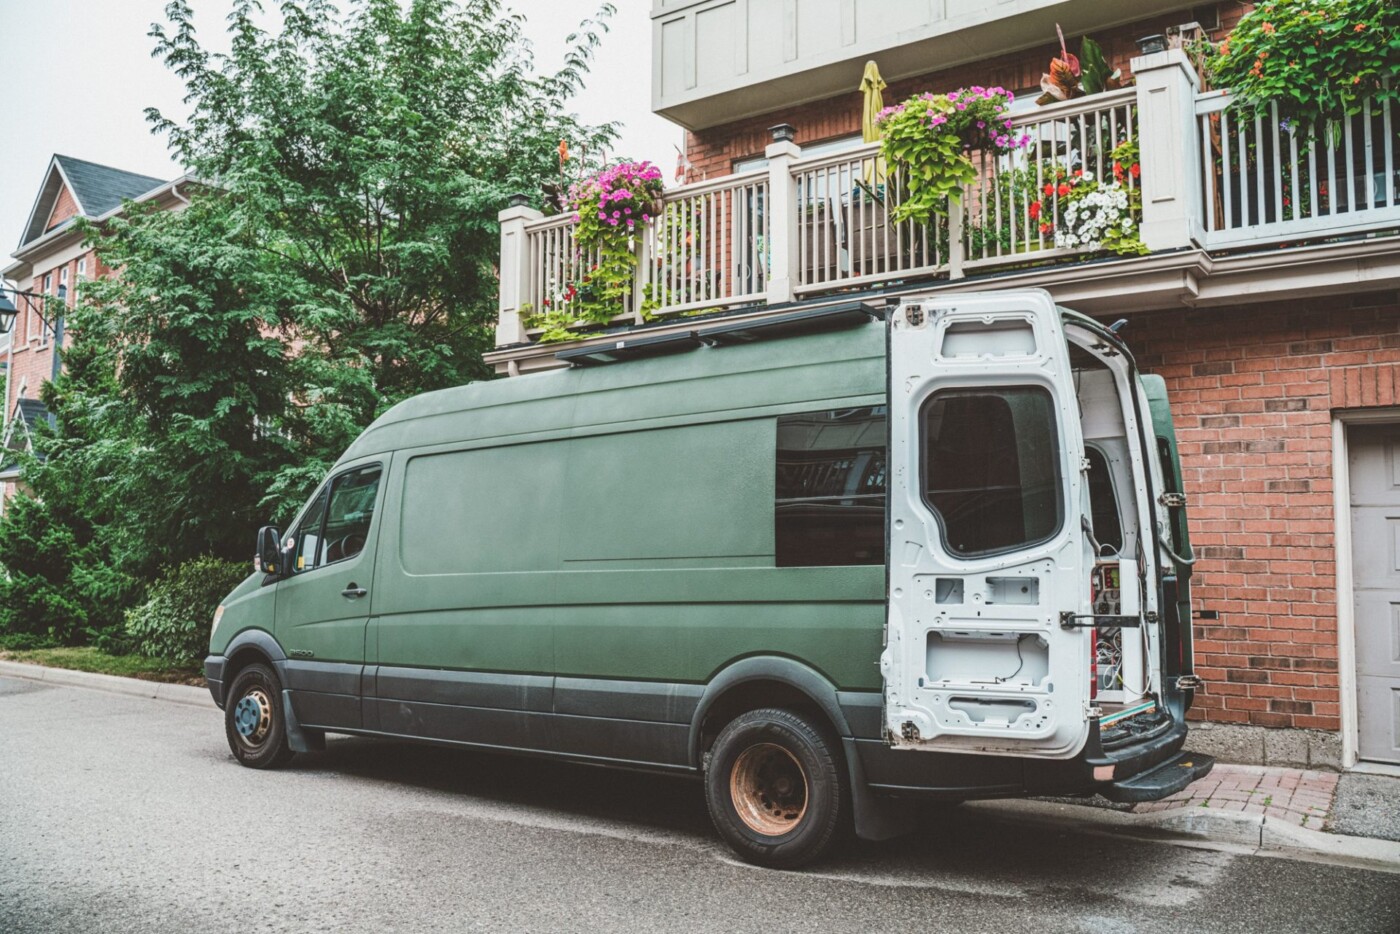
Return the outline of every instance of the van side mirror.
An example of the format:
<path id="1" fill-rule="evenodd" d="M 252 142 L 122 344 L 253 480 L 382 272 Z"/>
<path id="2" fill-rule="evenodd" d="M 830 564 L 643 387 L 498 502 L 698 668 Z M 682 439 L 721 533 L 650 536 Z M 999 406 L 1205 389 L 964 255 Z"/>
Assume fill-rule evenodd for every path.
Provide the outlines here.
<path id="1" fill-rule="evenodd" d="M 265 526 L 259 530 L 257 540 L 257 548 L 255 562 L 255 570 L 260 570 L 268 574 L 282 576 L 283 570 L 283 564 L 280 540 L 280 531 L 274 526 Z"/>

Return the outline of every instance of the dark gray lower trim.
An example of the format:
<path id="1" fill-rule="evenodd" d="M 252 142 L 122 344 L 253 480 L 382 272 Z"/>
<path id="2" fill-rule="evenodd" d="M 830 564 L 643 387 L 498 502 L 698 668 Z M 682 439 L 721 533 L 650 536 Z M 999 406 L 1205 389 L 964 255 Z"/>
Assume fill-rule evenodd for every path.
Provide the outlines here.
<path id="1" fill-rule="evenodd" d="M 219 655 L 209 655 L 204 661 L 204 669 L 208 689 L 214 702 L 218 708 L 223 709 L 224 703 L 224 696 L 223 673 L 226 666 L 226 657 Z"/>
<path id="2" fill-rule="evenodd" d="M 842 691 L 837 693 L 837 700 L 850 726 L 853 737 L 860 739 L 883 739 L 883 731 L 882 727 L 884 704 L 883 694 L 876 692 L 858 692 Z"/>
<path id="3" fill-rule="evenodd" d="M 655 682 L 644 682 L 559 677 L 554 681 L 554 711 L 559 714 L 689 725 L 704 690 L 702 685 Z"/>
<path id="4" fill-rule="evenodd" d="M 550 748 L 566 754 L 593 756 L 622 761 L 687 768 L 689 723 L 663 723 L 633 720 L 554 715 L 550 720 L 551 738 Z"/>
<path id="5" fill-rule="evenodd" d="M 413 702 L 518 711 L 550 712 L 553 705 L 553 678 L 549 676 L 378 666 L 376 676 L 375 693 L 380 700 Z"/>
<path id="6" fill-rule="evenodd" d="M 358 695 L 361 691 L 361 680 L 364 668 L 363 663 L 306 661 L 291 659 L 284 664 L 285 678 L 284 687 L 294 691 L 352 695 Z"/>
<path id="7" fill-rule="evenodd" d="M 363 726 L 362 713 L 362 698 L 358 695 L 334 694 L 306 691 L 296 691 L 284 690 L 297 718 L 308 727 L 333 730 L 359 728 Z"/>

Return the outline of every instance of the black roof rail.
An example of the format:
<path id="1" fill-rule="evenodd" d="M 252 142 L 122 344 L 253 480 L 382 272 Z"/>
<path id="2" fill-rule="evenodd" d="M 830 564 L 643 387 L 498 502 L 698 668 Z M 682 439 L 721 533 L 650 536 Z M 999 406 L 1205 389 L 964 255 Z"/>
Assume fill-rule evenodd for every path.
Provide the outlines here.
<path id="1" fill-rule="evenodd" d="M 623 339 L 608 343 L 561 350 L 555 354 L 555 358 L 575 366 L 586 366 L 610 363 L 645 357 L 666 355 L 688 351 L 703 345 L 694 330 L 669 334 Z"/>
<path id="2" fill-rule="evenodd" d="M 685 352 L 706 345 L 724 346 L 799 335 L 844 329 L 885 318 L 885 309 L 862 302 L 847 302 L 841 304 L 792 312 L 774 316 L 720 324 L 706 328 L 662 335 L 625 338 L 607 343 L 560 350 L 555 355 L 556 359 L 574 366 L 590 366 Z"/>

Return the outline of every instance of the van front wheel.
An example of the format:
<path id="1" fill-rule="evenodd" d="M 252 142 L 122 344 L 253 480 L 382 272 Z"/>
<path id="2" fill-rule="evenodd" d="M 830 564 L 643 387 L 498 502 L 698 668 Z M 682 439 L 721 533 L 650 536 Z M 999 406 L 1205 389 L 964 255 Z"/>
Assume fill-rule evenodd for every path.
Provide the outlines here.
<path id="1" fill-rule="evenodd" d="M 285 720 L 281 707 L 281 685 L 274 671 L 264 664 L 254 663 L 243 668 L 234 679 L 225 706 L 226 738 L 236 759 L 245 766 L 262 769 L 276 767 L 288 761 L 293 755 L 287 741 Z"/>
<path id="2" fill-rule="evenodd" d="M 746 861 L 774 868 L 795 868 L 820 858 L 832 844 L 842 815 L 843 787 L 840 763 L 832 741 L 801 714 L 786 709 L 768 708 L 744 713 L 726 726 L 713 745 L 706 772 L 707 802 L 712 821 L 722 837 Z"/>

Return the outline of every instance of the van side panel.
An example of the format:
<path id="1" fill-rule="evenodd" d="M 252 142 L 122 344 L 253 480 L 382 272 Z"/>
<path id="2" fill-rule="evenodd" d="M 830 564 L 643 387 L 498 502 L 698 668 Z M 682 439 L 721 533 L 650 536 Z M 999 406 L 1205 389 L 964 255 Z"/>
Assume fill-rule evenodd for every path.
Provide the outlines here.
<path id="1" fill-rule="evenodd" d="M 377 646 L 375 721 L 381 731 L 606 759 L 688 768 L 691 722 L 705 683 L 737 659 L 764 654 L 796 658 L 845 690 L 877 692 L 884 613 L 884 567 L 774 567 L 774 507 L 778 415 L 884 404 L 884 327 L 874 324 L 850 331 L 532 376 L 438 393 L 404 403 L 366 432 L 347 456 L 394 448 L 395 480 L 387 494 L 370 646 Z"/>

